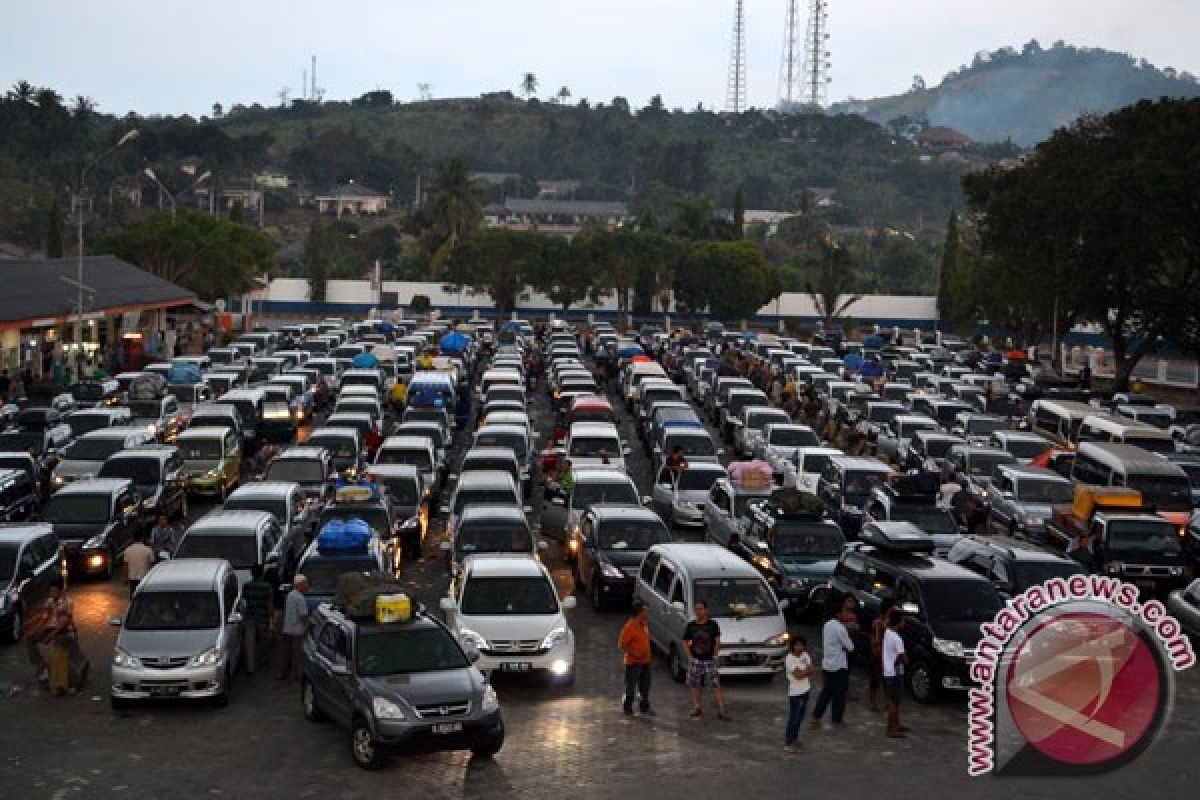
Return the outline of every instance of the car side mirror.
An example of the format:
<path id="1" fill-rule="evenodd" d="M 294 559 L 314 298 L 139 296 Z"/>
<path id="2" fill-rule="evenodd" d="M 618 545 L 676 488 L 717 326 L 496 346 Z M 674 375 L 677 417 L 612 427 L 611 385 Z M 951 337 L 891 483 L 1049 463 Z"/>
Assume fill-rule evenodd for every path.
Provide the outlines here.
<path id="1" fill-rule="evenodd" d="M 686 615 L 686 607 L 682 602 L 678 601 L 671 602 L 671 607 L 673 611 L 680 615 Z"/>
<path id="2" fill-rule="evenodd" d="M 653 503 L 653 499 L 650 495 L 640 497 L 641 501 L 644 506 L 649 506 Z"/>
<path id="3" fill-rule="evenodd" d="M 107 618 L 107 624 L 112 627 L 121 627 L 123 623 L 122 618 L 118 616 L 112 616 Z"/>
<path id="4" fill-rule="evenodd" d="M 446 553 L 450 553 L 453 549 L 453 544 L 449 541 L 444 541 L 440 543 L 439 548 L 442 552 Z"/>
<path id="5" fill-rule="evenodd" d="M 439 606 L 442 611 L 448 612 L 452 612 L 456 610 L 456 605 L 453 599 L 448 597 L 442 597 L 439 602 Z"/>
<path id="6" fill-rule="evenodd" d="M 563 610 L 571 610 L 576 608 L 577 602 L 575 595 L 569 595 L 561 600 L 561 606 Z"/>
<path id="7" fill-rule="evenodd" d="M 243 614 L 239 611 L 233 611 L 229 616 L 228 620 L 229 624 L 241 624 L 244 620 Z"/>
<path id="8" fill-rule="evenodd" d="M 330 671 L 332 675 L 340 677 L 347 677 L 350 675 L 350 671 L 347 665 L 343 663 L 335 663 L 330 666 Z"/>
<path id="9" fill-rule="evenodd" d="M 904 614 L 914 616 L 919 615 L 920 609 L 916 603 L 910 602 L 906 602 L 899 604 L 898 609 Z"/>
<path id="10" fill-rule="evenodd" d="M 537 546 L 538 551 L 547 551 L 549 548 L 548 543 L 544 541 L 538 541 Z"/>
<path id="11" fill-rule="evenodd" d="M 469 662 L 473 664 L 479 661 L 481 657 L 481 653 L 479 651 L 472 643 L 464 647 L 464 652 Z"/>

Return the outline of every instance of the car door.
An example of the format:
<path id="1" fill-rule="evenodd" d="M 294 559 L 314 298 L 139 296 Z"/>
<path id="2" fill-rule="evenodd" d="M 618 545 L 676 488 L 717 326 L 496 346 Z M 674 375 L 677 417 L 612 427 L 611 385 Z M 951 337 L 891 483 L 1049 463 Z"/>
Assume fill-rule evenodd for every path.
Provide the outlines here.
<path id="1" fill-rule="evenodd" d="M 664 651 L 668 650 L 674 639 L 671 619 L 673 615 L 670 605 L 670 591 L 676 575 L 673 565 L 665 559 L 661 559 L 653 579 L 652 594 L 658 610 L 656 619 L 657 629 L 657 638 L 662 642 Z"/>
<path id="2" fill-rule="evenodd" d="M 141 522 L 140 505 L 135 492 L 131 489 L 127 489 L 118 493 L 114 500 L 113 514 L 112 519 L 114 523 L 111 535 L 113 553 L 122 553 L 131 542 L 134 534 Z"/>
<path id="3" fill-rule="evenodd" d="M 244 612 L 241 600 L 240 586 L 235 572 L 231 570 L 225 574 L 222 586 L 222 595 L 225 633 L 224 638 L 224 645 L 229 654 L 227 661 L 231 674 L 240 660 L 242 645 L 242 626 L 241 617 Z"/>
<path id="4" fill-rule="evenodd" d="M 660 469 L 652 491 L 652 502 L 654 510 L 665 520 L 669 518 L 674 500 L 675 490 L 674 475 L 672 471 L 664 466 Z"/>
<path id="5" fill-rule="evenodd" d="M 37 564 L 35 568 L 35 599 L 41 597 L 47 590 L 61 580 L 61 563 L 60 548 L 56 535 L 51 532 L 40 537 L 32 543 Z"/>
<path id="6" fill-rule="evenodd" d="M 653 589 L 654 577 L 661 559 L 660 555 L 655 552 L 649 552 L 644 558 L 639 571 L 639 580 L 638 598 L 645 603 L 649 620 L 649 625 L 651 636 L 659 646 L 663 648 L 663 643 L 658 637 L 658 633 L 661 629 L 662 614 L 663 612 L 661 599 L 656 596 Z"/>
<path id="7" fill-rule="evenodd" d="M 672 582 L 667 600 L 666 613 L 667 627 L 670 633 L 670 641 L 678 643 L 678 647 L 682 659 L 686 659 L 686 649 L 682 645 L 683 634 L 690 616 L 690 605 L 686 596 L 687 593 L 683 574 L 678 574 Z M 675 605 L 677 603 L 683 604 L 683 611 L 678 610 Z"/>
<path id="8" fill-rule="evenodd" d="M 343 726 L 349 726 L 353 712 L 352 705 L 352 692 L 347 632 L 338 624 L 331 622 L 324 625 L 318 633 L 316 644 L 316 656 L 320 665 L 322 689 L 322 708 L 338 723 Z M 347 674 L 335 674 L 335 667 L 345 668 Z"/>
<path id="9" fill-rule="evenodd" d="M 226 487 L 232 487 L 239 482 L 241 471 L 241 446 L 237 436 L 232 431 L 228 431 L 224 434 L 222 447 L 224 456 L 222 461 L 223 469 L 223 480 Z"/>

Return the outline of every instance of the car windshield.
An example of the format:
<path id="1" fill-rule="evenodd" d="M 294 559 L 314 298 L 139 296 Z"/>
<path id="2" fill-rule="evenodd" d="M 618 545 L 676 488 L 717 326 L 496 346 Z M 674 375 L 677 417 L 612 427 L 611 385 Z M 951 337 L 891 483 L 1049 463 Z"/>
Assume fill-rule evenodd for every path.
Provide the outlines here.
<path id="1" fill-rule="evenodd" d="M 1126 521 L 1114 520 L 1109 523 L 1106 546 L 1111 553 L 1159 553 L 1171 556 L 1181 553 L 1180 541 L 1175 526 L 1166 521 Z"/>
<path id="2" fill-rule="evenodd" d="M 0 434 L 0 450 L 11 451 L 24 451 L 39 454 L 45 449 L 45 437 L 44 432 L 40 431 L 8 431 Z"/>
<path id="3" fill-rule="evenodd" d="M 1018 500 L 1025 503 L 1036 504 L 1055 505 L 1071 503 L 1074 495 L 1074 487 L 1070 482 L 1049 480 L 1022 480 L 1018 482 L 1016 494 Z"/>
<path id="4" fill-rule="evenodd" d="M 1139 422 L 1164 430 L 1168 429 L 1173 423 L 1172 417 L 1168 414 L 1164 412 L 1151 412 L 1141 411 L 1136 418 Z"/>
<path id="5" fill-rule="evenodd" d="M 455 496 L 454 514 L 460 514 L 466 506 L 478 505 L 515 505 L 520 506 L 516 493 L 510 489 L 497 489 L 471 488 L 458 491 Z"/>
<path id="6" fill-rule="evenodd" d="M 772 430 L 770 436 L 770 444 L 791 447 L 800 447 L 817 446 L 819 441 L 813 431 L 800 428 L 778 428 Z"/>
<path id="7" fill-rule="evenodd" d="M 322 512 L 316 530 L 320 530 L 331 520 L 345 520 L 358 519 L 366 523 L 376 537 L 386 537 L 390 535 L 390 520 L 387 509 L 381 505 L 368 506 L 360 505 L 334 505 L 325 508 Z"/>
<path id="8" fill-rule="evenodd" d="M 1034 586 L 1039 585 L 1051 579 L 1082 573 L 1082 568 L 1080 564 L 1069 560 L 1053 561 L 1018 561 L 1011 565 L 1012 577 L 1015 590 L 1020 592 Z"/>
<path id="9" fill-rule="evenodd" d="M 878 405 L 869 407 L 867 417 L 868 421 L 887 425 L 894 417 L 903 412 L 903 408 L 899 406 L 886 406 Z"/>
<path id="10" fill-rule="evenodd" d="M 1187 474 L 1189 482 L 1193 490 L 1200 489 L 1200 463 L 1176 463 Z"/>
<path id="11" fill-rule="evenodd" d="M 228 560 L 236 569 L 249 569 L 255 566 L 258 560 L 258 549 L 256 537 L 251 533 L 236 535 L 214 535 L 195 532 L 188 532 L 180 543 L 175 554 L 175 558 L 218 558 Z"/>
<path id="12" fill-rule="evenodd" d="M 465 669 L 469 664 L 460 647 L 449 633 L 437 626 L 410 628 L 395 627 L 384 631 L 361 631 L 357 639 L 356 646 L 357 670 L 361 677 L 376 677 L 448 670 Z"/>
<path id="13" fill-rule="evenodd" d="M 509 433 L 505 432 L 485 432 L 479 434 L 474 443 L 474 447 L 502 447 L 512 450 L 520 459 L 526 448 L 525 438 L 522 434 L 515 432 Z"/>
<path id="14" fill-rule="evenodd" d="M 944 458 L 952 447 L 959 442 L 952 439 L 933 438 L 925 441 L 925 452 L 926 456 L 937 459 Z"/>
<path id="15" fill-rule="evenodd" d="M 1127 434 L 1125 438 L 1125 442 L 1143 449 L 1144 450 L 1162 455 L 1169 455 L 1176 452 L 1175 441 L 1171 438 L 1165 437 L 1138 436 Z"/>
<path id="16" fill-rule="evenodd" d="M 588 422 L 609 423 L 613 423 L 613 413 L 603 410 L 578 409 L 571 413 L 571 422 Z"/>
<path id="17" fill-rule="evenodd" d="M 311 484 L 323 482 L 326 478 L 324 464 L 320 460 L 311 459 L 287 458 L 272 461 L 268 466 L 264 475 L 264 480 L 303 483 Z"/>
<path id="18" fill-rule="evenodd" d="M 58 494 L 51 498 L 43 511 L 43 518 L 48 522 L 59 524 L 102 524 L 109 521 L 111 508 L 111 498 L 106 495 Z"/>
<path id="19" fill-rule="evenodd" d="M 747 419 L 747 428 L 753 430 L 761 430 L 769 423 L 785 424 L 791 421 L 785 413 L 780 413 L 773 411 L 750 414 Z"/>
<path id="20" fill-rule="evenodd" d="M 997 418 L 982 418 L 973 418 L 968 421 L 966 427 L 966 432 L 972 436 L 986 435 L 990 434 L 1000 429 L 1003 425 L 1003 421 Z"/>
<path id="21" fill-rule="evenodd" d="M 8 543 L 0 544 L 0 586 L 11 582 L 15 572 L 19 548 L 16 544 Z"/>
<path id="22" fill-rule="evenodd" d="M 716 446 L 710 437 L 706 435 L 696 435 L 694 436 L 672 436 L 667 441 L 666 451 L 673 451 L 675 447 L 681 447 L 685 456 L 707 457 L 716 455 Z"/>
<path id="23" fill-rule="evenodd" d="M 210 439 L 206 440 L 193 439 L 178 443 L 182 457 L 186 461 L 219 460 L 223 454 L 223 442 L 218 439 Z"/>
<path id="24" fill-rule="evenodd" d="M 125 442 L 122 438 L 88 439 L 78 439 L 64 452 L 64 460 L 77 461 L 93 461 L 102 462 L 115 453 L 123 449 Z"/>
<path id="25" fill-rule="evenodd" d="M 110 427 L 110 422 L 108 418 L 104 416 L 88 414 L 81 414 L 67 417 L 67 423 L 71 430 L 74 437 L 79 437 L 91 431 L 103 429 Z"/>
<path id="26" fill-rule="evenodd" d="M 981 622 L 991 621 L 1002 606 L 1001 600 L 990 584 L 986 582 L 949 580 L 949 581 L 929 581 L 922 587 L 925 603 L 924 610 L 935 627 L 940 623 L 953 622 Z"/>
<path id="27" fill-rule="evenodd" d="M 474 616 L 515 615 L 550 615 L 559 612 L 558 598 L 552 585 L 544 576 L 532 577 L 473 577 L 467 583 L 462 595 L 460 610 L 463 615 Z"/>
<path id="28" fill-rule="evenodd" d="M 896 521 L 904 521 L 911 522 L 927 534 L 952 534 L 957 532 L 957 525 L 950 513 L 935 506 L 911 505 L 900 503 L 893 506 L 890 519 Z"/>
<path id="29" fill-rule="evenodd" d="M 1004 449 L 1018 459 L 1033 459 L 1039 456 L 1052 446 L 1050 442 L 1042 440 L 1010 439 L 1005 444 Z"/>
<path id="30" fill-rule="evenodd" d="M 456 548 L 462 553 L 502 552 L 531 552 L 533 545 L 531 533 L 525 525 L 489 522 L 482 522 L 476 525 L 464 526 L 460 527 L 456 539 Z"/>
<path id="31" fill-rule="evenodd" d="M 331 596 L 336 593 L 339 577 L 343 574 L 353 572 L 377 572 L 381 566 L 373 559 L 365 555 L 361 557 L 311 560 L 302 564 L 298 571 L 308 579 L 310 585 L 309 594 L 321 596 Z"/>
<path id="32" fill-rule="evenodd" d="M 801 557 L 820 557 L 833 558 L 839 555 L 845 543 L 844 538 L 837 526 L 780 520 L 776 524 L 770 538 L 770 551 L 782 558 Z"/>
<path id="33" fill-rule="evenodd" d="M 573 458 L 579 457 L 588 458 L 596 458 L 604 456 L 621 456 L 621 449 L 619 440 L 614 437 L 604 436 L 597 437 L 572 437 L 568 455 Z"/>
<path id="34" fill-rule="evenodd" d="M 415 506 L 419 501 L 418 483 L 414 478 L 402 477 L 390 477 L 370 476 L 372 481 L 381 485 L 393 502 L 401 506 Z"/>
<path id="35" fill-rule="evenodd" d="M 597 547 L 603 550 L 618 550 L 645 551 L 655 544 L 670 542 L 670 537 L 662 524 L 639 521 L 615 521 L 601 523 L 597 536 Z"/>
<path id="36" fill-rule="evenodd" d="M 404 412 L 403 422 L 418 421 L 430 421 L 438 423 L 440 425 L 444 425 L 446 421 L 446 412 L 439 409 L 409 409 Z"/>
<path id="37" fill-rule="evenodd" d="M 158 484 L 160 475 L 159 463 L 157 459 L 141 458 L 119 458 L 106 461 L 99 471 L 99 478 L 124 478 L 139 486 L 149 486 Z"/>
<path id="38" fill-rule="evenodd" d="M 804 473 L 820 474 L 824 471 L 830 460 L 831 456 L 827 454 L 815 453 L 803 456 L 803 469 Z"/>
<path id="39" fill-rule="evenodd" d="M 740 579 L 727 578 L 695 580 L 694 585 L 694 602 L 704 601 L 711 617 L 738 617 L 775 616 L 778 612 L 774 598 L 765 583 L 759 579 Z"/>
<path id="40" fill-rule="evenodd" d="M 157 401 L 129 401 L 128 406 L 134 419 L 151 419 L 156 420 L 160 417 L 161 411 L 161 404 Z"/>
<path id="41" fill-rule="evenodd" d="M 571 501 L 572 506 L 577 509 L 600 504 L 607 505 L 636 506 L 640 505 L 640 499 L 634 486 L 628 482 L 617 482 L 597 482 L 577 483 Z"/>
<path id="42" fill-rule="evenodd" d="M 1126 486 L 1140 492 L 1144 503 L 1159 511 L 1175 512 L 1192 510 L 1191 497 L 1191 486 L 1186 476 L 1154 475 L 1128 475 Z"/>
<path id="43" fill-rule="evenodd" d="M 341 437 L 321 436 L 312 436 L 304 443 L 308 446 L 321 447 L 328 451 L 332 457 L 340 459 L 354 459 L 357 455 L 356 444 L 353 439 Z"/>
<path id="44" fill-rule="evenodd" d="M 288 497 L 282 496 L 277 498 L 263 495 L 242 495 L 237 497 L 231 497 L 224 505 L 224 510 L 235 510 L 258 511 L 269 513 L 273 515 L 277 521 L 284 523 L 288 522 L 287 514 L 289 506 Z"/>
<path id="45" fill-rule="evenodd" d="M 996 468 L 1003 464 L 1011 464 L 1014 458 L 1000 450 L 994 453 L 971 453 L 969 467 L 970 474 L 974 476 L 991 478 L 995 476 Z"/>
<path id="46" fill-rule="evenodd" d="M 210 591 L 143 591 L 135 594 L 126 617 L 124 628 L 128 630 L 187 630 L 214 629 L 221 625 L 220 610 L 217 593 Z"/>
<path id="47" fill-rule="evenodd" d="M 847 498 L 864 498 L 870 491 L 883 485 L 887 475 L 878 472 L 860 471 L 846 471 L 844 478 L 844 493 Z"/>
<path id="48" fill-rule="evenodd" d="M 381 449 L 375 462 L 379 464 L 409 465 L 424 470 L 432 468 L 432 461 L 428 450 L 389 447 Z"/>
<path id="49" fill-rule="evenodd" d="M 682 491 L 709 491 L 716 480 L 725 475 L 724 470 L 712 469 L 687 469 L 679 476 L 678 489 Z"/>

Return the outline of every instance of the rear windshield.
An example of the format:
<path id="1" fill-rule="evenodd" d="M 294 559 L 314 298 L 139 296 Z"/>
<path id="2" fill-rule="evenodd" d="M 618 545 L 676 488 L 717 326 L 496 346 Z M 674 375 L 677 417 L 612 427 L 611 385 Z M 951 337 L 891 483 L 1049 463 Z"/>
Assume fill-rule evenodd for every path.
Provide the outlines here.
<path id="1" fill-rule="evenodd" d="M 351 439 L 342 437 L 312 436 L 304 443 L 311 446 L 324 448 L 335 458 L 353 458 L 357 456 L 356 443 Z"/>
<path id="2" fill-rule="evenodd" d="M 89 461 L 104 461 L 111 455 L 124 449 L 124 439 L 82 439 L 78 440 L 68 448 L 64 454 L 65 460 Z"/>
<path id="3" fill-rule="evenodd" d="M 531 552 L 533 544 L 531 533 L 526 526 L 517 524 L 509 525 L 502 523 L 481 523 L 474 526 L 464 526 L 459 529 L 456 540 L 456 547 L 462 553 L 482 553 Z"/>
<path id="4" fill-rule="evenodd" d="M 776 555 L 783 558 L 796 557 L 837 557 L 846 541 L 838 528 L 827 525 L 780 520 L 776 525 L 770 539 L 770 549 Z"/>
<path id="5" fill-rule="evenodd" d="M 800 428 L 780 428 L 772 430 L 770 437 L 770 444 L 788 447 L 807 447 L 819 445 L 819 440 L 813 431 Z"/>
<path id="6" fill-rule="evenodd" d="M 320 460 L 308 459 L 289 458 L 272 461 L 268 466 L 263 480 L 302 483 L 320 483 L 326 479 L 324 465 Z"/>
<path id="7" fill-rule="evenodd" d="M 640 506 L 640 500 L 635 487 L 627 482 L 613 482 L 609 483 L 593 482 L 577 483 L 572 498 L 572 506 L 577 509 L 595 505 Z"/>
<path id="8" fill-rule="evenodd" d="M 675 447 L 681 447 L 685 456 L 716 456 L 716 446 L 710 437 L 706 435 L 699 436 L 673 436 L 667 439 L 667 445 L 665 449 L 669 452 L 673 451 Z"/>
<path id="9" fill-rule="evenodd" d="M 157 459 L 141 458 L 118 458 L 120 459 L 106 461 L 99 471 L 99 478 L 124 478 L 139 486 L 147 486 L 159 484 L 160 478 L 160 464 Z"/>
<path id="10" fill-rule="evenodd" d="M 670 537 L 662 524 L 640 521 L 610 521 L 602 524 L 599 529 L 597 546 L 604 550 L 618 550 L 645 551 L 654 545 L 671 541 Z"/>
<path id="11" fill-rule="evenodd" d="M 683 472 L 679 477 L 678 488 L 683 491 L 708 491 L 716 480 L 725 474 L 723 470 L 709 469 L 690 469 Z"/>
<path id="12" fill-rule="evenodd" d="M 180 451 L 183 459 L 189 461 L 212 460 L 219 460 L 224 454 L 223 441 L 214 439 L 204 440 L 196 439 L 179 443 Z"/>
<path id="13" fill-rule="evenodd" d="M 188 630 L 211 629 L 221 626 L 220 610 L 217 593 L 213 591 L 141 591 L 134 596 L 125 620 L 124 627 L 129 630 Z"/>
<path id="14" fill-rule="evenodd" d="M 86 415 L 74 415 L 67 418 L 67 423 L 71 430 L 73 435 L 77 437 L 81 436 L 91 431 L 103 429 L 110 427 L 110 421 L 108 417 L 97 415 Z"/>
<path id="15" fill-rule="evenodd" d="M 572 437 L 568 456 L 573 457 L 596 458 L 604 456 L 619 456 L 621 452 L 620 444 L 618 438 L 601 436 L 602 437 Z"/>
<path id="16" fill-rule="evenodd" d="M 432 468 L 431 458 L 428 450 L 416 449 L 387 448 L 379 451 L 376 461 L 377 464 L 410 465 L 426 471 Z"/>
<path id="17" fill-rule="evenodd" d="M 52 497 L 43 511 L 43 518 L 48 522 L 59 524 L 102 524 L 108 522 L 111 509 L 111 497 L 104 495 L 66 495 L 60 494 Z"/>
<path id="18" fill-rule="evenodd" d="M 455 500 L 454 513 L 459 514 L 469 505 L 519 505 L 516 493 L 508 489 L 467 489 L 456 493 Z"/>

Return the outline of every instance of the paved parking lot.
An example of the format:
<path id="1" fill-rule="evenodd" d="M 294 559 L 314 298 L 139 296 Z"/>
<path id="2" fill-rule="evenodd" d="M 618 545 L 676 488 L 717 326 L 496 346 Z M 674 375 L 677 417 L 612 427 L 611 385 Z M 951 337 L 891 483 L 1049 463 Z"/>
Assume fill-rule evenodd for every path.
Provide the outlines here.
<path id="1" fill-rule="evenodd" d="M 0 798 L 143 797 L 241 797 L 362 798 L 397 795 L 424 797 L 639 797 L 672 798 L 793 797 L 818 792 L 835 796 L 1052 797 L 1183 797 L 1193 795 L 1200 773 L 1193 755 L 1200 740 L 1200 680 L 1195 671 L 1180 676 L 1176 710 L 1162 740 L 1139 762 L 1115 774 L 1070 782 L 966 778 L 965 706 L 960 699 L 933 706 L 906 705 L 903 712 L 914 731 L 907 740 L 885 739 L 882 716 L 866 710 L 864 674 L 855 673 L 845 729 L 803 730 L 801 754 L 784 754 L 781 736 L 786 708 L 783 680 L 727 682 L 731 722 L 689 719 L 687 694 L 659 663 L 654 676 L 655 717 L 626 718 L 620 713 L 621 663 L 615 640 L 624 615 L 594 613 L 584 601 L 571 615 L 578 648 L 576 685 L 570 690 L 549 688 L 520 677 L 498 676 L 496 682 L 509 734 L 504 748 L 493 761 L 475 762 L 465 753 L 397 757 L 380 773 L 366 773 L 352 766 L 347 735 L 335 726 L 308 724 L 301 715 L 298 686 L 281 684 L 269 672 L 239 677 L 228 708 L 218 710 L 184 705 L 150 706 L 116 714 L 110 710 L 105 686 L 116 631 L 105 620 L 124 611 L 127 596 L 121 580 L 73 586 L 83 647 L 92 660 L 93 677 L 83 693 L 58 700 L 30 687 L 0 699 Z M 435 608 L 447 575 L 433 536 L 421 562 L 406 566 L 405 579 L 415 597 Z M 0 689 L 27 684 L 30 674 L 22 646 L 0 649 Z M 573 588 L 558 545 L 552 544 L 547 558 L 564 593 Z M 547 533 L 561 524 L 561 511 L 552 506 L 543 513 L 538 493 L 534 506 Z M 630 469 L 641 488 L 649 485 L 648 465 L 636 446 Z M 814 624 L 800 625 L 810 642 L 820 643 Z M 544 405 L 539 406 L 538 428 L 550 431 Z M 626 416 L 623 434 L 637 440 Z M 195 504 L 193 518 L 208 509 Z"/>

